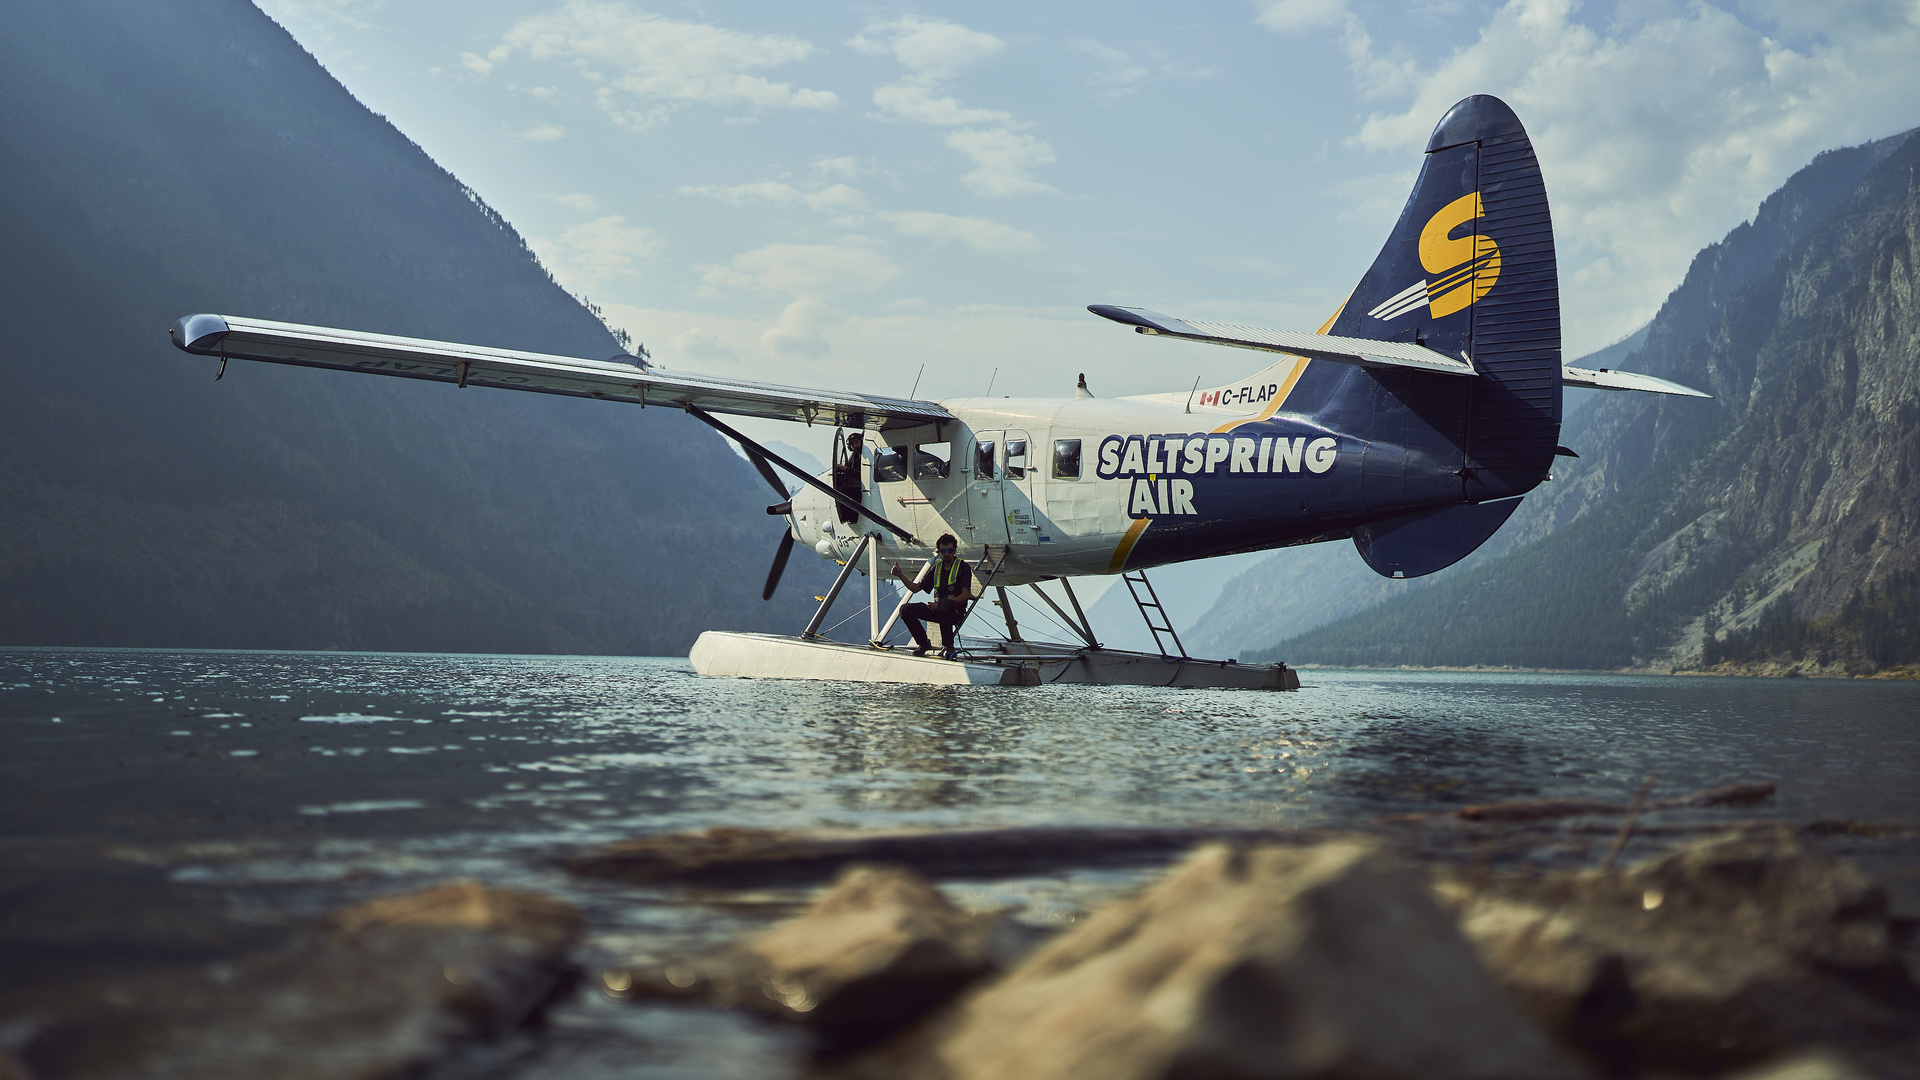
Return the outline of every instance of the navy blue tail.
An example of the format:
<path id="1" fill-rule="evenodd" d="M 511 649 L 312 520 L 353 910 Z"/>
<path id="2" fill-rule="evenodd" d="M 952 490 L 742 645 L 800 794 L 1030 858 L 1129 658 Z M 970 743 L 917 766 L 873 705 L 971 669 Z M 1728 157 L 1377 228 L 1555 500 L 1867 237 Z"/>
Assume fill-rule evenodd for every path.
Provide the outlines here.
<path id="1" fill-rule="evenodd" d="M 1336 336 L 1412 342 L 1472 361 L 1478 374 L 1465 378 L 1411 371 L 1386 371 L 1320 363 L 1311 365 L 1287 407 L 1314 415 L 1339 430 L 1365 435 L 1371 444 L 1362 471 L 1362 503 L 1374 512 L 1496 500 L 1525 494 L 1548 476 L 1558 439 L 1561 410 L 1560 318 L 1552 225 L 1543 180 L 1527 134 L 1511 109 L 1497 98 L 1481 95 L 1462 100 L 1447 113 L 1432 134 L 1419 178 L 1386 245 L 1328 328 Z M 1426 555 L 1394 568 L 1408 575 L 1450 565 L 1491 534 L 1422 520 L 1400 524 L 1401 545 L 1413 543 L 1421 530 L 1444 530 L 1419 545 Z"/>

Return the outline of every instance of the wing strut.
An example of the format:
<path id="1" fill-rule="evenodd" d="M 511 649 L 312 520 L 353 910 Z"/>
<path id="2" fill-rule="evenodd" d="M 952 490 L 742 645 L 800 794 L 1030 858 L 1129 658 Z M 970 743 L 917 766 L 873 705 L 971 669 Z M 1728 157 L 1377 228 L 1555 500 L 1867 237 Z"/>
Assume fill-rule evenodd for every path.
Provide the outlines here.
<path id="1" fill-rule="evenodd" d="M 907 543 L 919 545 L 914 536 L 885 518 L 871 511 L 860 502 L 823 483 L 815 477 L 777 455 L 696 406 L 686 405 L 686 411 L 746 448 L 786 470 L 808 485 L 826 494 L 840 504 L 880 525 Z"/>

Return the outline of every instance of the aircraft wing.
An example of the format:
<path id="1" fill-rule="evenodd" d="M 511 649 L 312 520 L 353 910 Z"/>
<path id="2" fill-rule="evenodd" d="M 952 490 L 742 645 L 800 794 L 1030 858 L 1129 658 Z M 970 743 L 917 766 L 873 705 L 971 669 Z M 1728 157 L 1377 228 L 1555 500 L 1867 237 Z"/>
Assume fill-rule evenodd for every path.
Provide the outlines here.
<path id="1" fill-rule="evenodd" d="M 934 402 L 807 389 L 660 369 L 634 357 L 630 362 L 585 359 L 203 313 L 184 317 L 170 330 L 173 343 L 182 350 L 200 355 L 372 373 L 456 384 L 522 390 L 737 415 L 875 429 L 917 425 L 955 419 Z"/>
<path id="2" fill-rule="evenodd" d="M 1712 395 L 1691 388 L 1679 383 L 1647 375 L 1611 369 L 1585 369 L 1563 364 L 1562 379 L 1563 385 L 1610 390 L 1632 390 L 1711 399 Z"/>
<path id="3" fill-rule="evenodd" d="M 1179 319 L 1145 309 L 1092 304 L 1088 310 L 1107 319 L 1133 326 L 1137 332 L 1325 360 L 1369 366 L 1407 368 L 1468 377 L 1476 373 L 1471 363 L 1463 357 L 1451 357 L 1420 345 L 1276 330 L 1235 324 Z"/>

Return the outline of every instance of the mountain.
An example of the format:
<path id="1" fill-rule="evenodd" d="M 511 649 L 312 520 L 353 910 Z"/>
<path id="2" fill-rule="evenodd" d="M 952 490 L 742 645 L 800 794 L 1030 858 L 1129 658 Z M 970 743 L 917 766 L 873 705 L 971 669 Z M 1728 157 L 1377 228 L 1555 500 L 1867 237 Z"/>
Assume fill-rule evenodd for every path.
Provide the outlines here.
<path id="1" fill-rule="evenodd" d="M 214 363 L 170 348 L 165 329 L 182 314 L 213 311 L 599 358 L 623 351 L 610 329 L 553 281 L 508 223 L 383 119 L 365 109 L 283 30 L 245 0 L 179 0 L 156 6 L 100 0 L 14 0 L 0 42 L 0 310 L 7 328 L 0 349 L 0 643 L 682 654 L 700 629 L 800 626 L 825 568 L 797 559 L 776 604 L 757 595 L 780 528 L 762 512 L 773 492 L 722 439 L 684 415 L 662 411 L 236 362 L 217 383 Z"/>
<path id="2" fill-rule="evenodd" d="M 1754 218 L 1699 254 L 1623 366 L 1674 379 L 1715 393 L 1715 401 L 1614 394 L 1568 419 L 1562 440 L 1583 454 L 1531 495 L 1505 531 L 1505 547 L 1392 600 L 1261 651 L 1298 663 L 1678 668 L 1738 664 L 1863 671 L 1920 661 L 1914 616 L 1920 536 L 1920 298 L 1914 260 L 1920 245 L 1920 140 L 1909 134 L 1823 154 L 1764 202 Z"/>

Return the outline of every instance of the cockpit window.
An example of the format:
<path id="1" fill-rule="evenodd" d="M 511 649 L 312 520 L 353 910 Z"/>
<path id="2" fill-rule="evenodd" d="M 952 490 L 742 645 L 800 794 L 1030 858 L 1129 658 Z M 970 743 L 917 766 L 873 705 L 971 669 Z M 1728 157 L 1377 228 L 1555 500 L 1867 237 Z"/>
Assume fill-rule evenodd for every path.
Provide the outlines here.
<path id="1" fill-rule="evenodd" d="M 879 450 L 874 459 L 874 474 L 876 482 L 902 481 L 907 478 L 906 456 L 901 448 L 886 447 Z"/>
<path id="2" fill-rule="evenodd" d="M 1009 439 L 1007 443 L 1006 478 L 1012 480 L 1025 479 L 1027 463 L 1027 441 L 1023 439 L 1019 440 Z"/>
<path id="3" fill-rule="evenodd" d="M 993 479 L 996 474 L 995 462 L 996 444 L 993 440 L 976 442 L 976 479 L 983 480 Z"/>
<path id="4" fill-rule="evenodd" d="M 934 479 L 944 479 L 949 477 L 952 451 L 951 443 L 923 444 L 917 448 L 914 461 L 913 477 L 917 480 Z"/>
<path id="5" fill-rule="evenodd" d="M 1081 475 L 1081 439 L 1056 439 L 1053 446 L 1052 478 L 1070 480 L 1079 479 Z"/>

